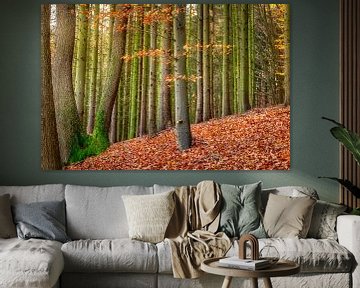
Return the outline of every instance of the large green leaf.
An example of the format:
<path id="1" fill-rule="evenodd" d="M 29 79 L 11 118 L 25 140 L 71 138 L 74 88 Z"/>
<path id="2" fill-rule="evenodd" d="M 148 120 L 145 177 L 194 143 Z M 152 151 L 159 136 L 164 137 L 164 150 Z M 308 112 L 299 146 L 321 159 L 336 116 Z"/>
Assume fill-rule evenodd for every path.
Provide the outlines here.
<path id="1" fill-rule="evenodd" d="M 351 181 L 343 179 L 341 179 L 334 177 L 317 177 L 320 178 L 325 178 L 333 180 L 338 182 L 351 192 L 356 198 L 360 198 L 360 188 L 354 185 Z"/>
<path id="2" fill-rule="evenodd" d="M 338 127 L 334 127 L 330 130 L 333 136 L 339 141 L 351 152 L 355 159 L 358 163 L 360 166 L 360 136 L 356 134 L 356 133 L 349 130 L 343 125 L 331 119 L 324 117 L 323 118 L 323 119 L 330 121 L 336 124 L 337 126 Z"/>

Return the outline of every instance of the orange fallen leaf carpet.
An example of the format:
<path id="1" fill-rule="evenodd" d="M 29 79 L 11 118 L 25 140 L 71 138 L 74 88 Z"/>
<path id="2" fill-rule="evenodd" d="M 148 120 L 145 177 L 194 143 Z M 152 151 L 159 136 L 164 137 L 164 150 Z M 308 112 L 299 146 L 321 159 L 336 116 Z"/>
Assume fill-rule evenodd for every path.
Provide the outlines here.
<path id="1" fill-rule="evenodd" d="M 218 119 L 211 120 L 207 122 L 191 125 L 191 129 L 193 140 L 191 148 L 180 152 L 177 147 L 175 129 L 163 130 L 153 137 L 144 136 L 125 141 L 115 143 L 102 153 L 96 156 L 90 157 L 81 162 L 64 167 L 68 170 L 288 170 L 290 166 L 290 107 L 257 108 L 241 115 L 233 115 Z"/>

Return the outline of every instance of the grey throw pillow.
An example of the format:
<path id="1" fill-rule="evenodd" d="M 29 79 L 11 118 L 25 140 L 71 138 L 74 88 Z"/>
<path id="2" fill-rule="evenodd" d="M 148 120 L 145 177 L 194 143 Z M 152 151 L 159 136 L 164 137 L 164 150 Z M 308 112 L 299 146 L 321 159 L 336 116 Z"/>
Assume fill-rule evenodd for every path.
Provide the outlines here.
<path id="1" fill-rule="evenodd" d="M 222 204 L 222 210 L 221 208 L 219 231 L 225 232 L 230 237 L 240 237 L 241 235 L 250 233 L 259 238 L 265 238 L 266 234 L 262 224 L 260 212 L 260 204 L 261 182 L 240 186 L 224 184 L 220 184 L 223 199 Z"/>
<path id="2" fill-rule="evenodd" d="M 0 196 L 0 238 L 11 238 L 16 237 L 16 231 L 12 216 L 11 211 L 10 197 L 8 193 L 4 195 Z"/>
<path id="3" fill-rule="evenodd" d="M 345 212 L 347 208 L 346 206 L 327 202 L 318 200 L 315 205 L 312 217 L 310 228 L 308 233 L 308 237 L 318 239 L 328 239 L 337 240 L 336 223 L 337 217 Z"/>
<path id="4" fill-rule="evenodd" d="M 36 238 L 59 241 L 64 243 L 71 240 L 66 234 L 65 221 L 65 201 L 50 201 L 46 202 L 37 202 L 26 204 L 17 204 L 13 206 L 13 213 L 19 239 L 20 238 L 25 239 Z"/>

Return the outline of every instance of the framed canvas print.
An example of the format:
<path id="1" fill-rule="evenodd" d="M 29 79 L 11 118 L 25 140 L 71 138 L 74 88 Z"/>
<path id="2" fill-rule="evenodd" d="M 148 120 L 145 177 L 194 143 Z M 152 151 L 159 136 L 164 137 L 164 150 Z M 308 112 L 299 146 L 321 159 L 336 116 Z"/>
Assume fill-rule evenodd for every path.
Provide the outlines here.
<path id="1" fill-rule="evenodd" d="M 41 6 L 41 67 L 42 71 L 41 144 L 41 165 L 44 170 L 62 169 L 67 170 L 290 170 L 290 10 L 288 4 L 206 4 L 45 4 Z"/>

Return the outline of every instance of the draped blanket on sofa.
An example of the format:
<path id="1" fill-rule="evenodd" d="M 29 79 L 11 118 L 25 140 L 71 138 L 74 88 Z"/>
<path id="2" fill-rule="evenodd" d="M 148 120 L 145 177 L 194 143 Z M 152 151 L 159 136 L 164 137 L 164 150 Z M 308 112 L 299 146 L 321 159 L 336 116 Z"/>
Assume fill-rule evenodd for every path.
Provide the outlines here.
<path id="1" fill-rule="evenodd" d="M 219 185 L 212 181 L 202 181 L 195 187 L 184 186 L 175 189 L 175 210 L 172 218 L 168 226 L 165 236 L 170 245 L 172 253 L 172 262 L 173 274 L 175 278 L 196 278 L 201 276 L 202 272 L 200 269 L 201 262 L 205 259 L 216 257 L 223 257 L 231 246 L 231 242 L 225 233 L 221 232 L 216 233 L 219 224 L 221 205 L 221 191 Z"/>

